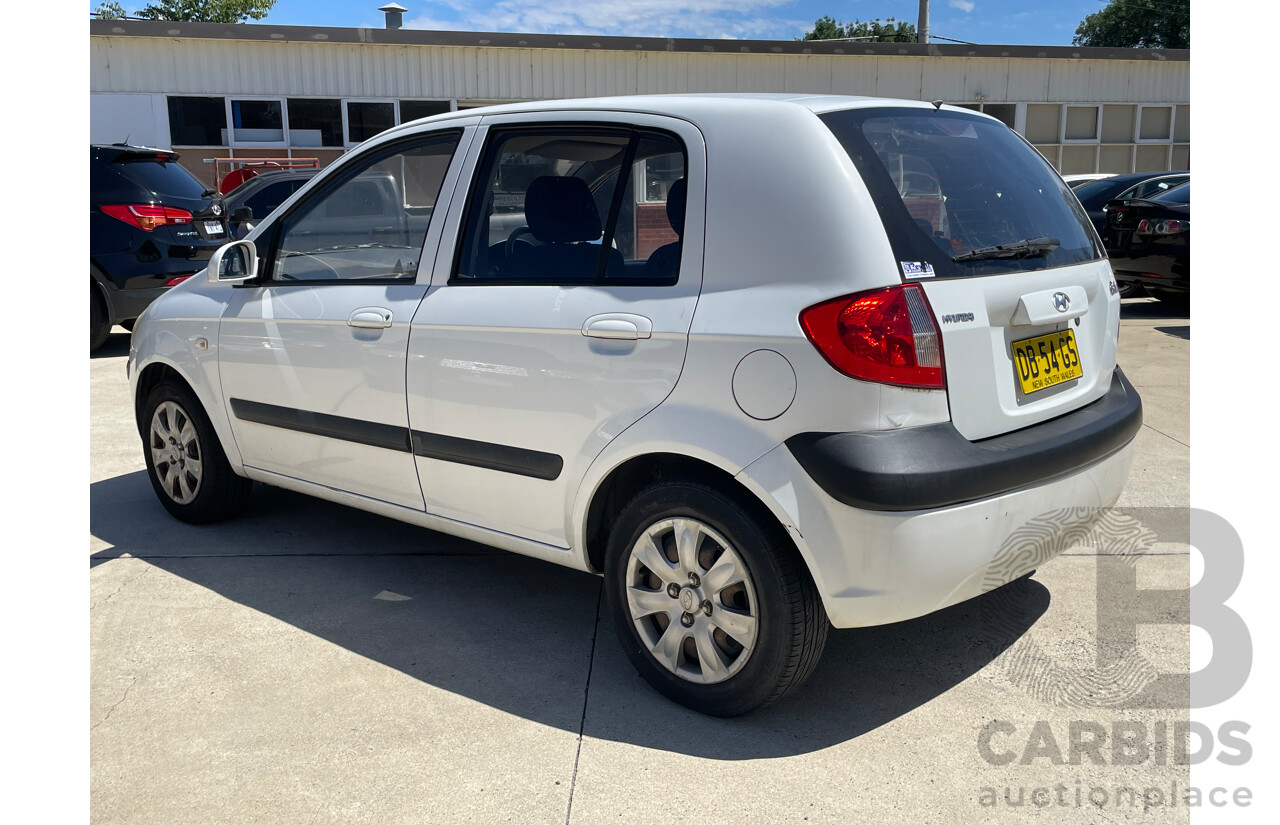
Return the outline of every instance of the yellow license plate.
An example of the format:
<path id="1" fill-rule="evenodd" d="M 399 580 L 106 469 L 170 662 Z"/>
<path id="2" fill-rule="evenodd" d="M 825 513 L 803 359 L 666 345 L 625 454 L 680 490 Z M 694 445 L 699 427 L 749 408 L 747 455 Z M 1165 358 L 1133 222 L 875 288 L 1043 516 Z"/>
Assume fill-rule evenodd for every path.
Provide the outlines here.
<path id="1" fill-rule="evenodd" d="M 1083 371 L 1073 332 L 1070 328 L 1062 331 L 1013 342 L 1012 349 L 1015 373 L 1024 394 L 1028 395 L 1083 376 Z"/>

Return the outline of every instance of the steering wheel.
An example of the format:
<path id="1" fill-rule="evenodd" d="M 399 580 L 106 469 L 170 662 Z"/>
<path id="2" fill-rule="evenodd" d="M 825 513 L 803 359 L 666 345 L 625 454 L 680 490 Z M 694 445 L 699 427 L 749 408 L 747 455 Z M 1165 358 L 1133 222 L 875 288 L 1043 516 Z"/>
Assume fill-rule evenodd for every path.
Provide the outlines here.
<path id="1" fill-rule="evenodd" d="M 533 235 L 532 231 L 527 225 L 515 229 L 507 238 L 504 251 L 505 257 L 504 259 L 509 261 L 514 253 L 516 244 L 519 239 L 526 235 Z M 525 243 L 532 245 L 528 240 Z"/>

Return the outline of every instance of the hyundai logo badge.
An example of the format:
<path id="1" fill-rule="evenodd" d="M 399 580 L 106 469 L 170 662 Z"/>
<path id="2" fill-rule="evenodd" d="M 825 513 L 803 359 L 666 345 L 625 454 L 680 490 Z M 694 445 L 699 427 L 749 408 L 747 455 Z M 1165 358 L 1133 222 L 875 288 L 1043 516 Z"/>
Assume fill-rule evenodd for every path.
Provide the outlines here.
<path id="1" fill-rule="evenodd" d="M 1053 297 L 1054 306 L 1058 312 L 1066 312 L 1070 306 L 1070 299 L 1067 294 L 1060 292 L 1056 292 Z"/>

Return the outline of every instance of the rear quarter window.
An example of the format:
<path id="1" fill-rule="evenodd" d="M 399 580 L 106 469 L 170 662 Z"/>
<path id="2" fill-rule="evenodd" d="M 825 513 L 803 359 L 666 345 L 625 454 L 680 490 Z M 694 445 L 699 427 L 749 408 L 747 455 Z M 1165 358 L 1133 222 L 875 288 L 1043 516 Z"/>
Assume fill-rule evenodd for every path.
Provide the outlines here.
<path id="1" fill-rule="evenodd" d="M 1102 253 L 1093 239 L 1089 219 L 1077 199 L 1041 155 L 1004 124 L 974 115 L 905 108 L 901 109 L 860 109 L 828 113 L 820 116 L 850 156 L 869 189 L 904 274 L 961 277 L 1047 269 L 1099 259 Z M 1046 237 L 1057 244 L 1038 244 L 1038 251 L 1017 256 L 984 257 L 974 260 L 955 260 L 982 250 Z"/>

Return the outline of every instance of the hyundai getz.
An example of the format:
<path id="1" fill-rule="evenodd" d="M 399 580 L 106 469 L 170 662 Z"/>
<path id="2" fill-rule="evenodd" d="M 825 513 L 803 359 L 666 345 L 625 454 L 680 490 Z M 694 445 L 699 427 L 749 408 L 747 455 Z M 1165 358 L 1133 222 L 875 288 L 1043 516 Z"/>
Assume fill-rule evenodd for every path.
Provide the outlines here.
<path id="1" fill-rule="evenodd" d="M 164 294 L 139 321 L 128 364 L 148 473 L 162 505 L 185 522 L 212 522 L 238 513 L 256 480 L 604 576 L 605 602 L 620 641 L 641 676 L 669 698 L 708 714 L 737 715 L 776 701 L 803 682 L 818 662 L 829 630 L 896 622 L 936 611 L 1021 577 L 1053 555 L 1056 535 L 1077 529 L 1115 502 L 1126 480 L 1142 406 L 1116 362 L 1120 299 L 1097 235 L 1073 194 L 1034 148 L 996 119 L 932 103 L 844 97 L 692 95 L 525 103 L 441 115 L 384 132 L 315 177 L 248 236 L 215 252 L 207 273 Z M 376 196 L 390 177 L 397 197 Z"/>

